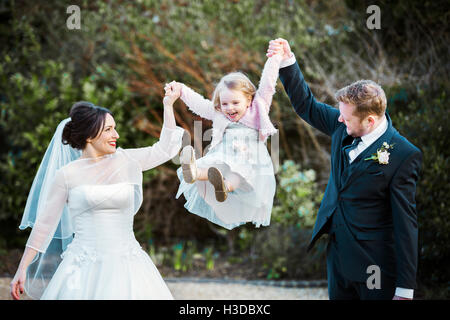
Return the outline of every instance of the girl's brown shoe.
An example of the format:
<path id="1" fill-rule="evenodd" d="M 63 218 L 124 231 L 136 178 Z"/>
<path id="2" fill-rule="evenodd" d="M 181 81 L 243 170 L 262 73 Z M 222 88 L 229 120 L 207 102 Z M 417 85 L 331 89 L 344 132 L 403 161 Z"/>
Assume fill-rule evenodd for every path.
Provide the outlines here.
<path id="1" fill-rule="evenodd" d="M 225 185 L 224 179 L 221 173 L 218 169 L 214 167 L 210 167 L 208 170 L 208 179 L 210 183 L 214 186 L 216 199 L 219 202 L 224 202 L 227 198 L 228 191 Z"/>

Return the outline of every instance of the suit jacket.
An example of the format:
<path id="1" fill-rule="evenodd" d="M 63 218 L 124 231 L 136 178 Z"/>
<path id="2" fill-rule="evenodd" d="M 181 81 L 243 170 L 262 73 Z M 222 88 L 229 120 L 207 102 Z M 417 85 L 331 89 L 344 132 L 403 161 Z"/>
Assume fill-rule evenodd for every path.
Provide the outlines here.
<path id="1" fill-rule="evenodd" d="M 327 221 L 337 212 L 341 213 L 342 231 L 339 235 L 341 268 L 347 277 L 356 281 L 366 281 L 368 277 L 365 269 L 372 264 L 380 266 L 382 272 L 396 279 L 396 287 L 415 288 L 418 252 L 418 232 L 415 197 L 416 185 L 422 160 L 422 152 L 398 133 L 387 113 L 388 127 L 385 133 L 364 151 L 350 164 L 346 166 L 342 150 L 343 145 L 349 143 L 352 138 L 347 134 L 345 125 L 338 121 L 339 110 L 316 100 L 305 81 L 297 62 L 280 70 L 280 78 L 297 114 L 309 124 L 331 137 L 331 172 L 327 187 L 320 207 L 310 243 L 308 247 L 308 252 L 320 236 L 329 231 Z M 396 145 L 390 151 L 389 163 L 384 165 L 372 160 L 365 161 L 382 146 L 383 142 Z"/>

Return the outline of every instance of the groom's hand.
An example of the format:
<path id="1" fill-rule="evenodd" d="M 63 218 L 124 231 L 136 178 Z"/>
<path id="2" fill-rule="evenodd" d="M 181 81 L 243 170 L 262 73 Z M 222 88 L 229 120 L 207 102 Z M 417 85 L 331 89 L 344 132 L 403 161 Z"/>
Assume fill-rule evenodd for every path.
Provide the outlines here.
<path id="1" fill-rule="evenodd" d="M 292 56 L 293 55 L 288 42 L 284 39 L 280 38 L 277 39 L 269 41 L 269 45 L 266 56 L 271 57 L 276 54 L 280 54 L 279 53 L 283 55 L 283 60 L 285 60 L 291 58 Z"/>
<path id="2" fill-rule="evenodd" d="M 278 41 L 276 40 L 272 40 L 269 42 L 269 46 L 267 50 L 266 56 L 270 58 L 271 57 L 277 54 L 279 54 L 283 55 L 283 61 L 284 59 L 284 53 L 282 44 Z"/>
<path id="3" fill-rule="evenodd" d="M 392 300 L 413 300 L 409 298 L 400 297 L 396 295 L 395 295 Z"/>

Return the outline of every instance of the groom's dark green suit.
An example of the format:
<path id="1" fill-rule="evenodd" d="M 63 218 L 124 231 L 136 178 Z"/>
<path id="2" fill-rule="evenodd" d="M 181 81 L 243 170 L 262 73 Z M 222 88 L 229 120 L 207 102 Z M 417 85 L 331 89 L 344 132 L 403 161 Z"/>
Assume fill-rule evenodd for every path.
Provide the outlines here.
<path id="1" fill-rule="evenodd" d="M 331 171 L 328 183 L 319 211 L 308 250 L 312 248 L 319 237 L 325 233 L 330 234 L 330 240 L 327 250 L 327 267 L 330 299 L 360 298 L 365 299 L 392 299 L 396 287 L 410 289 L 415 289 L 418 251 L 418 234 L 415 199 L 416 185 L 422 160 L 422 154 L 419 149 L 406 140 L 392 125 L 391 119 L 386 112 L 388 127 L 384 134 L 366 149 L 350 164 L 342 151 L 343 147 L 352 143 L 353 137 L 348 135 L 344 124 L 338 121 L 340 113 L 336 108 L 316 101 L 304 79 L 297 62 L 280 70 L 280 78 L 297 114 L 315 128 L 331 137 Z M 373 160 L 365 160 L 379 149 L 385 142 L 396 145 L 390 151 L 389 164 L 381 164 Z M 366 284 L 373 271 L 368 272 L 367 268 L 373 264 L 381 269 L 381 289 L 369 289 Z"/>

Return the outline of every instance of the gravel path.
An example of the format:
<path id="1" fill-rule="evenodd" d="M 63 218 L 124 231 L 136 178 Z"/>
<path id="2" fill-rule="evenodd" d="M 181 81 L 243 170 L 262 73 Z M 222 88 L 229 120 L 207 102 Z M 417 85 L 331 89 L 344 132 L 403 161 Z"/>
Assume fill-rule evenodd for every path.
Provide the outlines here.
<path id="1" fill-rule="evenodd" d="M 289 282 L 283 287 L 273 285 L 273 282 L 257 281 L 258 282 L 248 281 L 239 281 L 223 279 L 206 279 L 170 278 L 165 280 L 175 299 L 180 300 L 328 300 L 327 287 L 315 287 L 324 284 L 311 283 L 311 287 L 289 287 Z M 10 278 L 0 278 L 0 300 L 11 299 L 9 293 L 9 288 Z M 301 282 L 300 285 L 308 285 L 308 283 Z"/>

